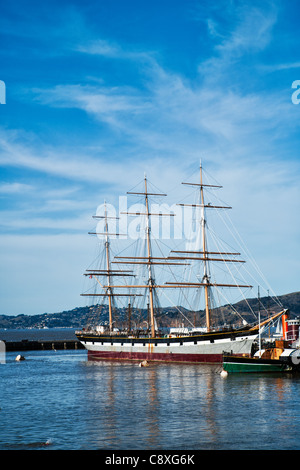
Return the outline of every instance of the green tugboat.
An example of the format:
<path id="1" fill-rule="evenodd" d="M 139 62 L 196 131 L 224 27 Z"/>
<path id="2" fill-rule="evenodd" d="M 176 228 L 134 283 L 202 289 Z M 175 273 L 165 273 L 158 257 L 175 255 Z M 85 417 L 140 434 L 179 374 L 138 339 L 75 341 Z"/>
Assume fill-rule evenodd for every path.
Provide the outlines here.
<path id="1" fill-rule="evenodd" d="M 288 342 L 281 340 L 283 341 L 275 341 L 275 347 L 257 351 L 255 355 L 251 357 L 228 355 L 224 354 L 223 359 L 223 370 L 228 373 L 241 373 L 290 372 L 300 372 L 300 350 L 298 349 L 290 348 Z"/>
<path id="2" fill-rule="evenodd" d="M 228 373 L 248 373 L 300 372 L 300 358 L 299 339 L 300 323 L 299 319 L 289 320 L 289 310 L 283 311 L 281 315 L 282 331 L 281 339 L 274 339 L 272 346 L 269 342 L 264 350 L 263 348 L 261 334 L 261 327 L 266 322 L 260 323 L 260 309 L 259 311 L 259 325 L 258 346 L 258 350 L 252 355 L 245 355 L 223 354 L 223 370 L 221 374 L 226 377 Z"/>

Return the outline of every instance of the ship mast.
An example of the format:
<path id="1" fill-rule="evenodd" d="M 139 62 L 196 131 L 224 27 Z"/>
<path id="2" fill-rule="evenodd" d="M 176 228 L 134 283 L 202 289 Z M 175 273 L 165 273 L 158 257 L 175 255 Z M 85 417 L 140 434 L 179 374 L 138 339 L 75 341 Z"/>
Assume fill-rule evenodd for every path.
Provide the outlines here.
<path id="1" fill-rule="evenodd" d="M 133 294 L 126 294 L 114 293 L 113 288 L 114 287 L 111 281 L 111 277 L 118 276 L 133 276 L 132 271 L 114 270 L 111 269 L 110 254 L 110 242 L 109 235 L 119 236 L 126 235 L 117 233 L 110 233 L 108 226 L 108 219 L 113 219 L 117 221 L 118 217 L 114 217 L 108 216 L 107 211 L 106 200 L 104 203 L 104 216 L 93 216 L 93 218 L 100 219 L 104 219 L 104 232 L 89 232 L 89 234 L 105 236 L 105 241 L 104 245 L 105 249 L 106 269 L 96 269 L 86 270 L 85 276 L 89 276 L 90 278 L 94 278 L 97 282 L 106 292 L 102 294 L 96 293 L 95 294 L 85 293 L 80 295 L 83 296 L 108 297 L 109 319 L 109 331 L 111 335 L 113 331 L 113 306 L 112 301 L 114 296 L 129 296 L 129 312 L 130 310 L 130 298 Z M 98 278 L 104 275 L 107 279 L 106 286 L 101 283 Z"/>
<path id="2" fill-rule="evenodd" d="M 104 213 L 105 221 L 105 241 L 106 259 L 106 263 L 107 273 L 110 274 L 110 267 L 109 250 L 110 242 L 109 244 L 108 229 L 107 212 L 106 201 L 105 203 L 105 215 Z M 113 329 L 112 310 L 112 291 L 111 286 L 110 275 L 108 275 L 107 278 L 108 289 L 107 290 L 109 306 L 109 328 L 111 334 Z"/>
<path id="3" fill-rule="evenodd" d="M 176 285 L 182 287 L 200 287 L 200 286 L 204 287 L 205 299 L 205 308 L 206 326 L 208 333 L 211 329 L 211 316 L 210 293 L 210 287 L 227 287 L 250 288 L 253 286 L 245 285 L 212 283 L 210 279 L 209 262 L 223 262 L 244 263 L 244 261 L 235 259 L 229 259 L 223 256 L 232 255 L 240 255 L 240 253 L 232 253 L 217 251 L 208 251 L 207 247 L 206 226 L 207 225 L 205 209 L 231 209 L 231 206 L 219 206 L 205 203 L 204 194 L 204 188 L 208 187 L 213 188 L 222 188 L 222 186 L 206 184 L 203 183 L 203 178 L 202 165 L 200 162 L 200 183 L 181 183 L 184 184 L 199 187 L 200 191 L 200 204 L 177 204 L 181 206 L 201 207 L 201 217 L 200 221 L 202 236 L 202 251 L 176 251 L 172 250 L 173 253 L 178 253 L 182 256 L 178 257 L 170 256 L 169 259 L 182 259 L 201 260 L 203 263 L 203 277 L 201 283 L 190 283 L 186 282 L 174 283 L 166 283 L 169 285 Z M 221 255 L 218 258 L 213 255 Z M 192 256 L 187 256 L 186 254 L 190 254 Z"/>
<path id="4" fill-rule="evenodd" d="M 206 220 L 205 209 L 231 209 L 231 206 L 224 206 L 214 205 L 205 202 L 204 195 L 204 188 L 208 187 L 213 188 L 221 188 L 222 186 L 203 184 L 202 165 L 200 167 L 200 183 L 181 183 L 186 185 L 197 186 L 200 190 L 200 204 L 176 204 L 180 206 L 188 206 L 201 208 L 201 218 L 200 223 L 202 231 L 202 249 L 197 251 L 178 251 L 172 250 L 176 255 L 165 257 L 153 257 L 151 249 L 151 231 L 150 216 L 172 216 L 172 214 L 153 213 L 149 211 L 149 195 L 158 196 L 166 196 L 166 194 L 154 193 L 148 192 L 146 175 L 144 179 L 144 192 L 127 192 L 127 194 L 140 195 L 145 196 L 146 212 L 122 212 L 122 214 L 146 216 L 146 228 L 147 256 L 134 257 L 132 256 L 118 256 L 110 263 L 140 265 L 147 265 L 148 271 L 148 282 L 144 284 L 130 285 L 114 285 L 114 289 L 130 288 L 135 289 L 141 289 L 145 288 L 149 290 L 149 301 L 151 324 L 151 336 L 156 337 L 155 325 L 154 296 L 155 289 L 164 289 L 185 288 L 192 289 L 204 287 L 205 297 L 205 303 L 206 325 L 208 333 L 211 329 L 211 320 L 210 289 L 213 287 L 219 287 L 252 288 L 251 285 L 232 284 L 224 283 L 211 282 L 209 266 L 210 262 L 240 263 L 244 263 L 245 261 L 233 258 L 228 259 L 228 255 L 235 256 L 241 255 L 240 253 L 215 251 L 208 251 L 206 232 Z M 201 282 L 167 282 L 161 285 L 156 284 L 153 273 L 153 265 L 177 265 L 191 264 L 184 261 L 189 260 L 195 261 L 198 260 L 203 262 L 203 277 Z M 108 290 L 110 285 L 102 286 Z"/>
<path id="5" fill-rule="evenodd" d="M 169 261 L 169 259 L 165 257 L 152 257 L 151 238 L 151 216 L 173 216 L 176 214 L 170 213 L 152 213 L 149 209 L 149 196 L 167 196 L 166 194 L 160 193 L 153 193 L 148 191 L 147 179 L 145 174 L 144 181 L 144 192 L 127 192 L 127 194 L 136 195 L 141 195 L 145 196 L 145 212 L 122 212 L 122 214 L 133 215 L 146 216 L 146 232 L 147 256 L 140 257 L 126 256 L 115 256 L 116 261 L 112 261 L 112 263 L 122 264 L 147 265 L 148 271 L 148 282 L 144 285 L 132 285 L 127 287 L 136 288 L 140 289 L 145 288 L 149 290 L 149 306 L 150 312 L 151 334 L 152 338 L 156 336 L 155 322 L 154 293 L 156 288 L 169 288 L 172 286 L 159 286 L 155 284 L 153 269 L 153 265 L 177 265 L 181 263 Z M 116 286 L 119 288 L 127 288 L 124 286 Z M 125 261 L 118 261 L 121 259 Z"/>
<path id="6" fill-rule="evenodd" d="M 203 279 L 205 294 L 205 301 L 206 323 L 207 331 L 210 331 L 210 316 L 209 293 L 209 288 L 208 283 L 209 285 L 208 265 L 206 247 L 206 232 L 205 234 L 206 226 L 205 212 L 204 195 L 202 176 L 202 165 L 200 162 L 200 190 L 202 210 L 201 224 L 202 226 L 202 238 L 203 258 L 204 258 L 203 262 L 204 270 Z"/>
<path id="7" fill-rule="evenodd" d="M 155 282 L 153 272 L 153 264 L 171 264 L 167 262 L 159 262 L 153 261 L 159 259 L 166 259 L 164 258 L 153 258 L 152 254 L 151 243 L 151 221 L 150 223 L 151 216 L 171 216 L 175 214 L 169 214 L 151 213 L 149 210 L 149 195 L 154 196 L 167 196 L 166 194 L 160 193 L 148 193 L 147 181 L 146 174 L 144 177 L 144 192 L 127 192 L 127 194 L 136 195 L 145 195 L 145 205 L 146 209 L 145 213 L 134 213 L 128 212 L 125 214 L 132 215 L 146 215 L 146 230 L 147 252 L 147 257 L 129 257 L 129 259 L 141 259 L 144 261 L 116 261 L 117 263 L 134 264 L 146 264 L 148 268 L 148 284 L 144 286 L 131 286 L 134 287 L 145 287 L 149 289 L 149 304 L 150 312 L 151 334 L 152 338 L 156 336 L 155 323 L 154 300 Z M 118 258 L 127 258 L 125 257 L 115 257 Z"/>
<path id="8" fill-rule="evenodd" d="M 154 313 L 153 290 L 153 286 L 154 282 L 153 277 L 151 261 L 151 248 L 150 233 L 151 229 L 149 211 L 148 199 L 147 184 L 146 174 L 144 179 L 145 183 L 145 192 L 146 214 L 146 230 L 147 242 L 148 264 L 148 271 L 149 293 L 150 310 L 151 326 L 151 336 L 154 337 L 155 335 L 155 328 Z"/>

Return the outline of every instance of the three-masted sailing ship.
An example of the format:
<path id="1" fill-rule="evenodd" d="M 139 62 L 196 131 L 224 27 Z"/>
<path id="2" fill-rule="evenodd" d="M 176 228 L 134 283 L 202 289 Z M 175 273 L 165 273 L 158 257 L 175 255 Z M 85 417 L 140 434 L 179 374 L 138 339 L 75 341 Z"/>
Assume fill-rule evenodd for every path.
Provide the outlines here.
<path id="1" fill-rule="evenodd" d="M 203 172 L 200 164 L 200 177 L 197 183 L 182 183 L 196 188 L 199 197 L 198 204 L 177 204 L 198 210 L 201 214 L 197 222 L 200 235 L 198 247 L 193 249 L 171 250 L 168 256 L 153 256 L 151 224 L 152 217 L 175 215 L 170 213 L 153 212 L 148 200 L 152 196 L 166 196 L 166 194 L 149 191 L 146 175 L 144 179 L 144 187 L 142 191 L 133 191 L 126 193 L 144 198 L 144 212 L 127 212 L 127 215 L 137 215 L 145 217 L 145 237 L 146 253 L 142 256 L 115 256 L 112 260 L 110 237 L 122 235 L 109 232 L 110 217 L 105 204 L 104 215 L 94 217 L 102 218 L 104 223 L 104 232 L 89 232 L 104 237 L 105 265 L 100 269 L 90 269 L 84 274 L 94 280 L 102 292 L 89 292 L 81 295 L 108 299 L 108 322 L 103 325 L 94 325 L 77 332 L 76 336 L 88 351 L 88 358 L 92 360 L 120 360 L 204 363 L 222 363 L 224 353 L 250 356 L 259 335 L 260 324 L 249 325 L 245 322 L 237 328 L 218 325 L 211 321 L 214 311 L 212 304 L 212 289 L 241 289 L 253 287 L 239 282 L 232 283 L 218 282 L 212 278 L 210 268 L 211 263 L 244 263 L 237 258 L 241 253 L 229 251 L 210 251 L 207 240 L 207 210 L 216 209 L 226 210 L 232 207 L 205 202 L 205 190 L 221 188 L 222 186 L 203 183 Z M 158 292 L 179 290 L 183 290 L 188 297 L 193 290 L 204 292 L 205 314 L 205 326 L 201 328 L 171 328 L 167 330 L 158 329 L 155 302 Z M 131 310 L 135 301 L 140 297 L 147 299 L 148 317 L 144 321 L 148 328 L 132 327 Z M 114 301 L 120 297 L 128 298 L 128 325 L 117 328 L 113 317 Z M 178 281 L 176 270 L 191 263 L 198 266 L 198 277 L 192 281 L 190 279 Z M 157 283 L 155 269 L 159 266 L 175 270 L 173 280 Z M 136 272 L 141 267 L 146 268 L 146 275 L 140 279 Z M 268 318 L 268 322 L 288 312 L 283 310 Z M 118 282 L 114 279 L 125 279 L 125 283 Z M 114 269 L 115 264 L 119 269 Z"/>

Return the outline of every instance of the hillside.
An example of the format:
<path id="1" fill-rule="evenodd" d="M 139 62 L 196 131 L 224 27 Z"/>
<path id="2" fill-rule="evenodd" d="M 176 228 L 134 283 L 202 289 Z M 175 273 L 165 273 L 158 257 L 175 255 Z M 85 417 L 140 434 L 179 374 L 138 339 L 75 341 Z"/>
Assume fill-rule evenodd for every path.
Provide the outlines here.
<path id="1" fill-rule="evenodd" d="M 92 323 L 93 317 L 96 321 L 100 318 L 102 322 L 107 321 L 108 317 L 108 310 L 106 306 L 97 306 L 91 307 L 83 307 L 57 313 L 45 313 L 37 315 L 25 315 L 21 314 L 16 316 L 4 315 L 0 315 L 0 328 L 6 328 L 10 329 L 15 328 L 41 328 L 45 327 L 50 328 L 58 327 L 79 328 L 86 326 L 88 323 Z M 158 324 L 161 326 L 177 326 L 183 324 L 183 318 L 174 307 L 162 308 L 157 315 Z M 296 292 L 278 297 L 283 307 L 289 309 L 291 317 L 300 316 L 300 292 Z M 233 306 L 249 323 L 254 322 L 254 318 L 250 311 L 249 306 L 256 312 L 258 311 L 258 303 L 257 299 L 249 299 L 246 301 L 241 301 Z M 214 317 L 218 319 L 222 323 L 232 324 L 237 321 L 237 316 L 232 314 L 232 307 L 226 305 L 214 311 Z M 192 312 L 185 310 L 184 314 L 193 323 L 195 322 L 196 326 L 203 324 L 204 311 Z M 270 313 L 281 310 L 272 300 L 266 297 L 261 299 L 261 304 L 266 308 L 268 307 Z M 147 320 L 147 311 L 138 311 L 133 308 L 132 315 L 132 321 L 138 322 Z M 127 325 L 127 313 L 126 309 L 121 309 L 116 312 L 119 321 Z M 262 306 L 262 318 L 266 317 L 267 313 Z"/>

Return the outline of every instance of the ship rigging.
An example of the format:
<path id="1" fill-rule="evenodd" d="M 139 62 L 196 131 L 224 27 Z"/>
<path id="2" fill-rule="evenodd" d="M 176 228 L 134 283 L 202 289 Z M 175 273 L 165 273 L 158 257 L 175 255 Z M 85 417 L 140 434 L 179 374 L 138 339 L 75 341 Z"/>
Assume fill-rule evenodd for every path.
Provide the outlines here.
<path id="1" fill-rule="evenodd" d="M 240 282 L 218 281 L 212 277 L 211 265 L 215 263 L 229 265 L 243 265 L 246 261 L 238 259 L 240 252 L 221 249 L 210 249 L 207 237 L 207 211 L 213 209 L 225 211 L 232 208 L 230 206 L 207 202 L 205 198 L 205 190 L 215 190 L 223 186 L 204 183 L 202 165 L 200 165 L 199 181 L 181 183 L 186 186 L 196 188 L 198 195 L 198 203 L 179 203 L 177 207 L 201 212 L 196 222 L 199 232 L 194 245 L 190 243 L 182 249 L 171 249 L 168 254 L 157 253 L 161 256 L 154 256 L 153 247 L 152 220 L 158 217 L 172 217 L 177 215 L 171 212 L 154 211 L 149 203 L 149 197 L 166 197 L 165 193 L 149 190 L 148 179 L 144 176 L 143 191 L 129 191 L 127 195 L 144 197 L 144 209 L 140 211 L 128 211 L 121 213 L 127 216 L 138 216 L 144 220 L 145 253 L 134 256 L 125 256 L 123 252 L 116 254 L 111 260 L 110 245 L 110 237 L 118 238 L 127 235 L 109 231 L 109 221 L 117 218 L 108 214 L 106 202 L 103 215 L 95 217 L 103 220 L 104 228 L 102 232 L 89 232 L 104 238 L 105 258 L 105 269 L 87 270 L 85 275 L 95 280 L 97 285 L 101 287 L 101 292 L 85 293 L 81 295 L 108 298 L 108 329 L 102 328 L 99 335 L 94 330 L 81 332 L 76 335 L 87 348 L 91 357 L 101 359 L 115 359 L 152 360 L 196 362 L 221 362 L 223 352 L 235 351 L 250 355 L 253 344 L 258 334 L 258 326 L 247 325 L 245 321 L 236 329 L 214 325 L 213 318 L 215 310 L 213 302 L 213 290 L 219 290 L 224 288 L 251 289 L 252 285 Z M 189 334 L 173 335 L 171 329 L 167 335 L 161 333 L 157 327 L 157 310 L 155 304 L 160 292 L 183 292 L 184 298 L 191 298 L 190 292 L 194 291 L 199 292 L 204 291 L 205 324 L 199 335 L 199 328 L 190 329 Z M 131 316 L 132 308 L 138 298 L 147 299 L 149 316 L 147 323 L 148 328 L 143 332 L 131 329 Z M 128 297 L 128 321 L 126 327 L 116 329 L 113 314 L 114 300 L 120 297 Z M 157 281 L 156 267 L 170 271 L 172 266 L 172 280 Z M 182 277 L 182 268 L 185 275 L 189 266 L 196 267 L 196 279 Z M 146 268 L 142 277 L 139 275 L 142 268 Z M 174 306 L 179 312 L 182 308 L 178 304 Z M 180 313 L 186 318 L 186 309 Z M 282 315 L 284 311 L 276 312 L 276 316 Z M 124 282 L 114 282 L 115 278 Z M 171 295 L 165 294 L 168 299 Z M 116 270 L 111 266 L 117 266 Z"/>

